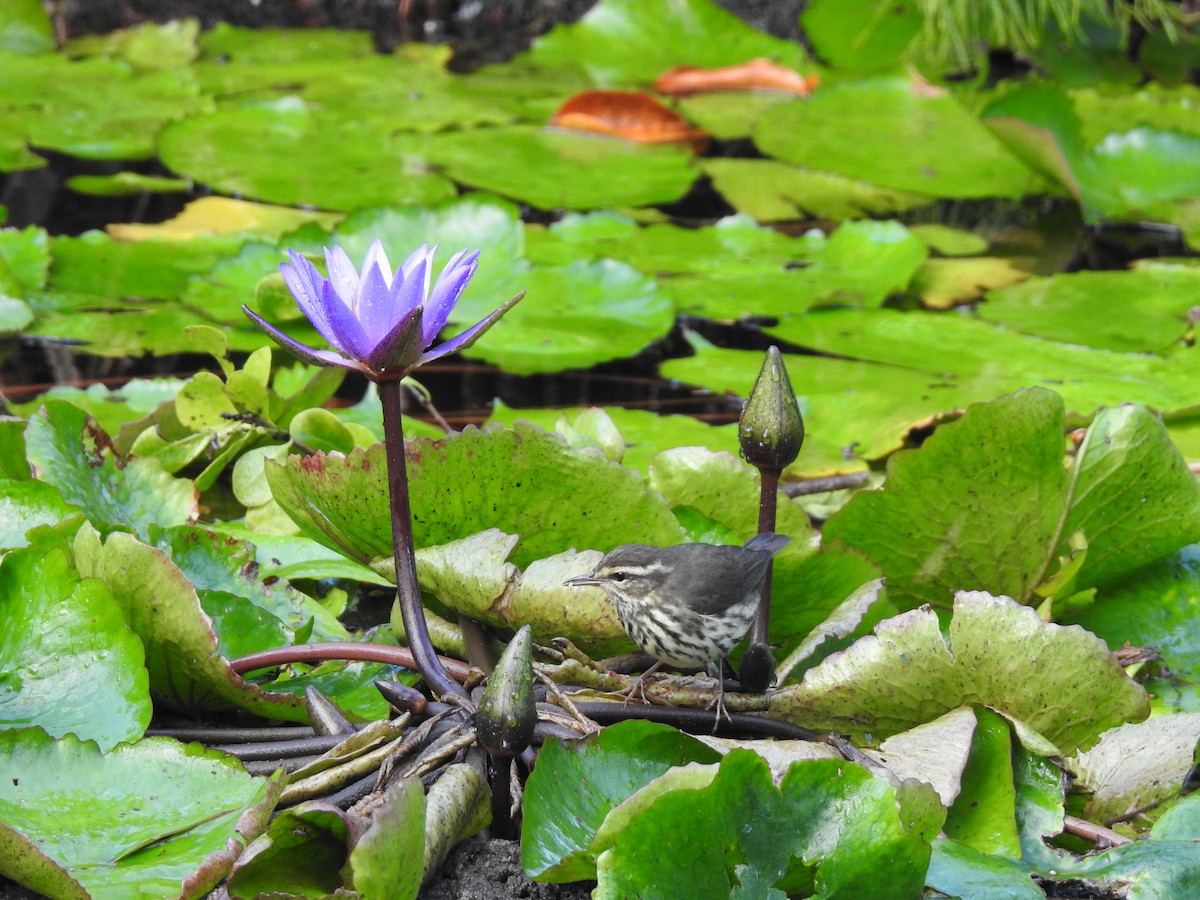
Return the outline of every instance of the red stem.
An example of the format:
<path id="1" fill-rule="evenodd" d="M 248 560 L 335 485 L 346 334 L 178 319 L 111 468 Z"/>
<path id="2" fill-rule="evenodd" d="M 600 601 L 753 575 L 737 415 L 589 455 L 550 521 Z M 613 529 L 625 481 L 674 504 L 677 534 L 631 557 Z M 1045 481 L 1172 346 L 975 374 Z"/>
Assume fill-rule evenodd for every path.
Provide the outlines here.
<path id="1" fill-rule="evenodd" d="M 326 643 L 298 645 L 274 648 L 241 657 L 230 662 L 231 669 L 240 676 L 252 671 L 298 662 L 321 662 L 331 660 L 350 660 L 378 662 L 410 668 L 417 668 L 413 652 L 408 648 L 379 644 L 352 642 L 324 642 Z M 459 680 L 465 680 L 470 671 L 470 666 L 463 662 L 452 658 L 440 658 L 440 662 Z"/>

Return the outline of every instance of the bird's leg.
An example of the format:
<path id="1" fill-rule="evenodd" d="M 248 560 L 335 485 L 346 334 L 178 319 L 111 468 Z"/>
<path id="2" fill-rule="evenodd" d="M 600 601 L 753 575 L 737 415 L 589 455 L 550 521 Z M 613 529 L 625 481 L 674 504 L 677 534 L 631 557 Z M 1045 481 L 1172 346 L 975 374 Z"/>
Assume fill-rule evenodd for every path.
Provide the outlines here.
<path id="1" fill-rule="evenodd" d="M 717 659 L 716 664 L 716 687 L 714 699 L 706 706 L 707 710 L 717 709 L 714 723 L 713 734 L 717 731 L 720 726 L 722 717 L 732 725 L 732 719 L 724 703 L 724 696 L 723 659 Z"/>
<path id="2" fill-rule="evenodd" d="M 649 705 L 644 690 L 646 680 L 658 670 L 663 665 L 662 661 L 656 661 L 653 665 L 639 676 L 630 687 L 623 691 L 619 692 L 619 696 L 622 696 L 626 705 L 635 694 L 638 695 L 643 704 Z"/>

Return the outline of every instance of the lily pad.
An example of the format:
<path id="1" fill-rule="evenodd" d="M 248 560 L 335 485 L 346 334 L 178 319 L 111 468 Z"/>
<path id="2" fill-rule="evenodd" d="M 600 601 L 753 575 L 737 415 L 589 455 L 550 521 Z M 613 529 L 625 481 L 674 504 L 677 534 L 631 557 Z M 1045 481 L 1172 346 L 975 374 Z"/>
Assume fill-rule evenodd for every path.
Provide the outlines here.
<path id="1" fill-rule="evenodd" d="M 101 582 L 93 579 L 81 580 L 62 549 L 24 550 L 7 554 L 0 563 L 0 617 L 8 624 L 0 655 L 0 729 L 34 724 L 56 738 L 70 733 L 83 740 L 93 740 L 103 751 L 140 737 L 148 724 L 152 710 L 141 644 L 126 626 L 121 609 Z"/>
<path id="2" fill-rule="evenodd" d="M 0 752 L 8 761 L 8 770 L 0 785 L 0 820 L 6 846 L 23 845 L 24 854 L 9 856 L 3 874 L 50 896 L 106 900 L 130 896 L 131 891 L 154 896 L 202 897 L 225 877 L 241 849 L 266 827 L 281 789 L 280 780 L 251 778 L 234 759 L 196 744 L 184 745 L 165 738 L 147 739 L 103 753 L 92 742 L 82 742 L 70 735 L 55 741 L 37 729 L 0 732 Z"/>
<path id="3" fill-rule="evenodd" d="M 1098 744 L 1069 760 L 1068 764 L 1078 777 L 1079 786 L 1092 795 L 1082 815 L 1091 821 L 1108 821 L 1122 817 L 1134 810 L 1145 810 L 1138 820 L 1144 826 L 1147 816 L 1153 822 L 1174 800 L 1178 799 L 1192 769 L 1200 736 L 1200 714 L 1183 714 L 1156 717 L 1143 723 L 1124 725 L 1104 734 Z"/>
<path id="4" fill-rule="evenodd" d="M 246 709 L 271 718 L 306 721 L 307 715 L 300 699 L 289 694 L 264 692 L 231 671 L 227 660 L 218 655 L 218 639 L 202 606 L 196 588 L 162 550 L 143 544 L 129 534 L 114 532 L 105 540 L 95 529 L 85 525 L 78 534 L 74 545 L 80 574 L 102 579 L 122 607 L 131 630 L 140 637 L 145 648 L 152 694 L 169 707 L 187 711 L 193 715 L 206 710 Z"/>
<path id="5" fill-rule="evenodd" d="M 457 182 L 506 196 L 544 210 L 597 208 L 665 204 L 681 199 L 698 175 L 687 149 L 671 145 L 638 144 L 611 138 L 551 131 L 523 125 L 498 128 L 465 130 L 434 135 L 421 147 L 428 159 Z"/>
<path id="6" fill-rule="evenodd" d="M 63 401 L 52 400 L 31 417 L 26 433 L 26 443 L 30 459 L 41 479 L 57 487 L 66 501 L 80 508 L 95 523 L 105 528 L 132 527 L 144 536 L 153 525 L 167 526 L 188 523 L 198 516 L 196 493 L 191 481 L 169 476 L 154 459 L 131 459 L 119 465 L 112 452 L 104 449 L 102 442 L 88 426 L 87 413 Z"/>
<path id="7" fill-rule="evenodd" d="M 623 263 L 607 260 L 591 263 L 579 262 L 563 267 L 536 267 L 524 277 L 529 298 L 517 305 L 463 355 L 484 360 L 519 375 L 587 368 L 600 363 L 635 355 L 653 341 L 665 337 L 676 320 L 670 301 L 657 288 L 657 284 Z"/>
<path id="8" fill-rule="evenodd" d="M 955 590 L 987 590 L 1030 603 L 1072 535 L 1081 532 L 1089 550 L 1074 581 L 1076 590 L 1109 582 L 1200 537 L 1200 491 L 1159 421 L 1145 409 L 1126 407 L 1099 413 L 1069 473 L 1062 468 L 1062 400 L 1044 389 L 1033 389 L 970 408 L 962 420 L 939 429 L 920 450 L 897 455 L 889 462 L 889 480 L 883 492 L 860 494 L 826 523 L 824 539 L 842 541 L 863 551 L 887 572 L 893 599 L 904 608 L 926 603 L 944 607 Z"/>
<path id="9" fill-rule="evenodd" d="M 885 216 L 928 205 L 933 199 L 923 194 L 876 185 L 867 180 L 868 173 L 861 173 L 857 178 L 798 166 L 774 160 L 752 160 L 732 158 L 712 158 L 701 161 L 702 169 L 713 181 L 714 186 L 738 211 L 752 216 L 759 221 L 784 221 L 807 217 L 838 220 Z"/>
<path id="10" fill-rule="evenodd" d="M 899 76 L 841 82 L 822 87 L 809 98 L 779 105 L 760 121 L 754 135 L 755 143 L 765 154 L 787 162 L 884 187 L 942 198 L 1011 197 L 1047 192 L 1047 184 L 1016 159 L 957 99 L 947 93 L 922 91 L 912 82 Z"/>
<path id="11" fill-rule="evenodd" d="M 709 0 L 603 0 L 577 23 L 560 27 L 539 39 L 529 53 L 517 58 L 516 65 L 556 69 L 582 69 L 598 86 L 611 87 L 649 84 L 664 70 L 683 64 L 703 68 L 737 64 L 756 57 L 767 57 L 786 67 L 796 68 L 807 61 L 804 51 L 797 43 L 768 36 Z"/>
<path id="12" fill-rule="evenodd" d="M 941 634 L 937 616 L 927 609 L 913 610 L 879 624 L 871 635 L 809 670 L 800 684 L 782 689 L 771 700 L 771 714 L 811 728 L 888 736 L 926 722 L 967 702 L 982 702 L 1027 724 L 1067 753 L 1092 744 L 1110 727 L 1145 718 L 1150 709 L 1145 691 L 1127 677 L 1102 641 L 1080 628 L 1043 623 L 1032 609 L 1022 608 L 1008 598 L 963 591 L 956 598 L 948 639 Z"/>
<path id="13" fill-rule="evenodd" d="M 682 531 L 661 498 L 647 490 L 639 475 L 607 460 L 595 450 L 572 450 L 559 438 L 523 422 L 510 430 L 493 427 L 483 431 L 473 428 L 439 441 L 417 438 L 406 444 L 415 545 L 421 547 L 444 544 L 492 527 L 521 536 L 512 560 L 520 567 L 573 546 L 608 551 L 619 544 L 639 541 L 664 545 L 680 542 Z M 265 472 L 276 498 L 306 535 L 365 563 L 392 556 L 391 519 L 387 501 L 385 450 L 382 444 L 341 456 L 289 457 L 284 467 L 268 461 Z M 564 494 L 574 498 L 569 509 L 561 505 Z"/>
<path id="14" fill-rule="evenodd" d="M 1031 280 L 990 293 L 977 311 L 980 317 L 1022 332 L 1060 341 L 1125 352 L 1161 352 L 1184 339 L 1191 328 L 1190 311 L 1200 304 L 1200 268 L 1158 263 L 1135 267 L 1132 271 L 1079 272 Z"/>
<path id="15" fill-rule="evenodd" d="M 349 210 L 384 204 L 427 204 L 453 196 L 453 186 L 430 167 L 425 139 L 411 134 L 395 134 L 387 123 L 378 121 L 351 122 L 331 110 L 312 110 L 296 97 L 282 98 L 219 108 L 210 113 L 192 116 L 164 129 L 157 142 L 161 159 L 174 172 L 228 193 L 244 195 L 268 202 L 294 205 L 307 204 L 331 210 Z M 299 155 L 293 151 L 303 145 L 305 152 Z"/>

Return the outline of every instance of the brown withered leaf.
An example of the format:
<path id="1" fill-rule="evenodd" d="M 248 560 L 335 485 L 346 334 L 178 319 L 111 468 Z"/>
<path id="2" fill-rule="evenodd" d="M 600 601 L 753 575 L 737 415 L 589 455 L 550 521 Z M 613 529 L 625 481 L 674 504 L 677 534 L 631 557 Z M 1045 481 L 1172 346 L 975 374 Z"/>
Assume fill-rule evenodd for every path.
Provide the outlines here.
<path id="1" fill-rule="evenodd" d="M 681 66 L 664 71 L 655 81 L 654 88 L 659 93 L 670 96 L 683 96 L 700 93 L 723 91 L 746 91 L 753 90 L 785 92 L 807 97 L 819 83 L 819 77 L 815 74 L 806 76 L 764 58 L 757 58 L 738 65 L 709 69 Z"/>
<path id="2" fill-rule="evenodd" d="M 649 95 L 641 92 L 598 90 L 588 90 L 575 95 L 564 102 L 548 123 L 554 127 L 603 135 L 641 143 L 659 143 L 688 142 L 698 151 L 707 143 L 708 133 L 696 127 Z"/>

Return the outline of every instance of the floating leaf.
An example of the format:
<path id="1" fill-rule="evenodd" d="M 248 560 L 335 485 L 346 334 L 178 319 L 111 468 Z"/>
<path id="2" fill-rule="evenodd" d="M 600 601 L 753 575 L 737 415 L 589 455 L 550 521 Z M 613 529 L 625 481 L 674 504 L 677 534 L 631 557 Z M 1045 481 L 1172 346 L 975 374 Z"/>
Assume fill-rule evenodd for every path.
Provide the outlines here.
<path id="1" fill-rule="evenodd" d="M 1014 197 L 1046 191 L 1045 184 L 1005 148 L 955 97 L 944 95 L 929 96 L 915 88 L 906 78 L 895 77 L 836 82 L 807 98 L 778 105 L 758 122 L 753 140 L 764 153 L 778 159 L 876 185 L 938 197 Z"/>
<path id="2" fill-rule="evenodd" d="M 610 811 L 652 780 L 673 767 L 693 762 L 714 763 L 721 756 L 695 738 L 665 726 L 649 722 L 625 721 L 584 740 L 571 742 L 547 741 L 540 752 L 538 765 L 527 781 L 521 843 L 522 865 L 526 874 L 543 881 L 566 882 L 595 877 L 595 859 L 588 847 Z"/>
<path id="3" fill-rule="evenodd" d="M 24 550 L 7 554 L 0 563 L 0 619 L 6 622 L 4 643 L 0 646 L 0 671 L 4 672 L 0 694 L 0 729 L 34 724 L 55 738 L 71 733 L 82 740 L 93 740 L 103 751 L 140 737 L 149 723 L 151 710 L 142 646 L 126 626 L 121 609 L 101 582 L 91 579 L 81 580 L 62 549 L 48 551 Z"/>
<path id="4" fill-rule="evenodd" d="M 1075 582 L 1076 590 L 1109 582 L 1200 537 L 1200 492 L 1158 418 L 1136 406 L 1100 411 L 1070 473 L 1062 468 L 1062 402 L 1045 389 L 1032 389 L 971 407 L 961 420 L 939 429 L 920 450 L 897 455 L 889 462 L 889 479 L 885 491 L 858 495 L 825 524 L 824 537 L 858 547 L 887 573 L 892 597 L 901 607 L 927 603 L 943 607 L 957 590 L 986 590 L 1032 603 L 1035 589 L 1047 578 L 1071 535 L 1081 532 L 1089 551 Z"/>
<path id="5" fill-rule="evenodd" d="M 76 537 L 75 550 L 80 575 L 102 579 L 122 607 L 130 629 L 140 637 L 145 648 L 151 692 L 170 708 L 185 710 L 192 714 L 208 710 L 245 709 L 272 718 L 306 721 L 307 715 L 300 699 L 288 694 L 264 692 L 231 671 L 227 660 L 218 656 L 218 639 L 212 628 L 212 622 L 203 609 L 196 588 L 162 550 L 143 544 L 129 534 L 114 532 L 105 541 L 96 530 L 85 524 Z"/>
<path id="6" fill-rule="evenodd" d="M 69 734 L 56 742 L 35 728 L 0 733 L 0 755 L 7 759 L 6 777 L 0 781 L 0 831 L 7 846 L 20 846 L 25 854 L 9 856 L 4 873 L 33 889 L 57 897 L 127 898 L 131 892 L 152 896 L 203 896 L 225 877 L 242 848 L 265 828 L 281 788 L 280 780 L 251 778 L 232 757 L 196 744 L 183 745 L 171 739 L 153 738 L 121 745 L 106 754 Z"/>
<path id="7" fill-rule="evenodd" d="M 524 422 L 510 430 L 493 427 L 483 431 L 470 427 L 441 441 L 416 438 L 406 443 L 415 545 L 421 547 L 445 544 L 493 527 L 521 537 L 512 559 L 519 567 L 574 546 L 606 551 L 622 543 L 638 541 L 665 545 L 679 542 L 683 533 L 661 497 L 649 491 L 638 474 L 611 462 L 596 451 L 570 449 L 562 439 Z M 267 477 L 276 499 L 310 537 L 364 562 L 392 557 L 391 520 L 387 501 L 385 452 L 381 443 L 365 451 L 355 450 L 346 456 L 290 456 L 285 466 L 267 462 Z M 570 508 L 564 508 L 561 499 L 565 494 L 574 498 Z"/>

